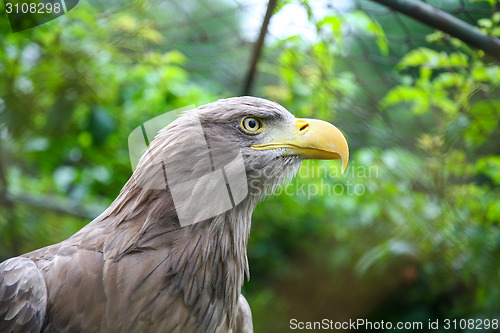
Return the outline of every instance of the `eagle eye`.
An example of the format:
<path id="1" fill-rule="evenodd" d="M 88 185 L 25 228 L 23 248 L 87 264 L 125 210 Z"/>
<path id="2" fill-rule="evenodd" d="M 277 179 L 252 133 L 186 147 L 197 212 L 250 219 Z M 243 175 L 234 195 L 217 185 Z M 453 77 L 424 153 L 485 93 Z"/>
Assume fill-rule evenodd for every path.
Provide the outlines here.
<path id="1" fill-rule="evenodd" d="M 251 133 L 255 133 L 259 131 L 264 128 L 262 121 L 260 119 L 253 117 L 246 117 L 242 119 L 241 126 L 245 131 Z"/>

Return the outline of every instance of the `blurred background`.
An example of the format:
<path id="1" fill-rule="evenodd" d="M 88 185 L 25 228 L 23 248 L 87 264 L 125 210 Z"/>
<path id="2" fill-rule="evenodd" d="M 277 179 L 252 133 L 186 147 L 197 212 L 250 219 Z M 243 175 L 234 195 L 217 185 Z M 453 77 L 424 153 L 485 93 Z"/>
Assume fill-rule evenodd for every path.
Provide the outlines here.
<path id="1" fill-rule="evenodd" d="M 421 321 L 425 326 L 429 319 L 500 318 L 500 88 L 500 56 L 489 55 L 449 35 L 370 0 L 291 0 L 275 1 L 229 0 L 196 1 L 84 0 L 65 15 L 37 27 L 13 34 L 2 5 L 0 26 L 0 260 L 64 240 L 94 218 L 110 204 L 132 173 L 127 146 L 128 134 L 141 123 L 175 108 L 212 102 L 220 98 L 250 94 L 279 102 L 297 116 L 319 118 L 332 122 L 344 132 L 352 152 L 347 173 L 340 175 L 340 162 L 305 162 L 298 177 L 273 198 L 265 201 L 255 210 L 248 252 L 252 277 L 243 290 L 253 310 L 255 332 L 280 332 L 289 330 L 289 321 L 342 320 L 364 318 L 374 321 Z M 428 4 L 447 12 L 491 36 L 500 37 L 500 6 L 496 0 L 426 0 Z"/>

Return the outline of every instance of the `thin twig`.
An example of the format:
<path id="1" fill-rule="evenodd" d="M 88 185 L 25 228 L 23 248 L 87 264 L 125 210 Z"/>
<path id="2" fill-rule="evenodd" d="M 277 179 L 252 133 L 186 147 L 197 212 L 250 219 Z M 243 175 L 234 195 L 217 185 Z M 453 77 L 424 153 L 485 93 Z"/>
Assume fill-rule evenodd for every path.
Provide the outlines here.
<path id="1" fill-rule="evenodd" d="M 249 95 L 251 92 L 256 70 L 258 62 L 260 58 L 261 54 L 268 28 L 269 23 L 272 16 L 278 0 L 269 0 L 266 12 L 261 28 L 259 36 L 256 42 L 254 47 L 250 65 L 245 81 L 245 84 L 241 95 Z"/>
<path id="2" fill-rule="evenodd" d="M 17 194 L 7 193 L 4 200 L 10 203 L 23 204 L 55 212 L 83 218 L 91 220 L 98 216 L 102 211 L 97 208 L 87 208 L 68 200 L 63 200 L 52 197 L 47 197 L 41 198 L 27 193 Z"/>
<path id="3" fill-rule="evenodd" d="M 494 37 L 486 34 L 476 27 L 465 22 L 439 9 L 420 1 L 412 0 L 371 0 L 384 5 L 409 16 L 424 23 L 429 26 L 443 31 L 455 37 L 472 46 L 480 49 L 496 59 L 500 60 L 500 39 Z"/>

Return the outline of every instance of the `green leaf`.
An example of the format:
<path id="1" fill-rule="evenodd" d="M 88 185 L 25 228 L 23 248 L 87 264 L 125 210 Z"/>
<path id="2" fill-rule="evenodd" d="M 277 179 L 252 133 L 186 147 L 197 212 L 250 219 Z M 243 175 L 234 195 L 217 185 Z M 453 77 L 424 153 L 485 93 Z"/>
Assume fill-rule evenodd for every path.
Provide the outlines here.
<path id="1" fill-rule="evenodd" d="M 500 185 L 500 155 L 492 155 L 490 156 L 484 157 L 480 159 L 476 162 L 476 170 L 487 175 L 493 180 L 495 184 Z"/>
<path id="2" fill-rule="evenodd" d="M 470 119 L 471 117 L 470 127 L 466 130 L 465 135 L 466 139 L 475 146 L 481 145 L 490 134 L 497 128 L 500 117 L 500 100 L 492 100 L 488 101 L 480 101 L 473 104 L 470 109 Z"/>
<path id="3" fill-rule="evenodd" d="M 403 58 L 398 64 L 399 69 L 415 66 L 427 66 L 431 68 L 435 68 L 439 65 L 441 57 L 440 53 L 434 50 L 426 48 L 420 48 L 413 50 L 406 54 Z"/>
<path id="4" fill-rule="evenodd" d="M 428 97 L 426 92 L 420 88 L 416 87 L 404 86 L 397 86 L 389 91 L 384 97 L 379 104 L 380 108 L 384 109 L 401 103 L 413 103 L 413 111 L 420 114 L 425 112 L 429 109 L 429 104 Z"/>
<path id="5" fill-rule="evenodd" d="M 387 56 L 389 52 L 388 40 L 380 24 L 375 20 L 369 16 L 364 12 L 357 10 L 349 14 L 345 21 L 351 22 L 356 26 L 363 32 L 373 35 L 376 39 L 376 43 L 382 55 Z"/>
<path id="6" fill-rule="evenodd" d="M 341 43 L 342 43 L 342 28 L 344 24 L 344 19 L 340 16 L 332 15 L 330 16 L 325 16 L 321 21 L 317 23 L 317 27 L 329 26 L 334 35 L 336 39 L 336 42 Z"/>
<path id="7" fill-rule="evenodd" d="M 417 66 L 423 66 L 434 69 L 450 67 L 468 67 L 468 59 L 466 55 L 462 53 L 456 52 L 448 54 L 444 52 L 440 52 L 427 48 L 421 47 L 411 51 L 403 57 L 403 58 L 398 64 L 398 68 L 401 69 Z"/>

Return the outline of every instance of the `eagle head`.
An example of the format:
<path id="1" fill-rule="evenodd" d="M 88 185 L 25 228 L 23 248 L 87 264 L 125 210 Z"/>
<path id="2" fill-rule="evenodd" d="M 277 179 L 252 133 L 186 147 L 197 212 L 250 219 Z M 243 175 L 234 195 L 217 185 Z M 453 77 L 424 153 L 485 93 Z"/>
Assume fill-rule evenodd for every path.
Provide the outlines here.
<path id="1" fill-rule="evenodd" d="M 186 112 L 176 120 L 161 130 L 139 163 L 135 180 L 142 188 L 169 188 L 182 225 L 192 224 L 220 214 L 244 202 L 252 209 L 258 201 L 275 191 L 278 186 L 295 175 L 304 159 L 342 159 L 342 172 L 346 167 L 349 155 L 348 146 L 342 133 L 334 126 L 322 120 L 296 118 L 281 105 L 264 99 L 252 97 L 236 97 L 217 101 Z"/>

